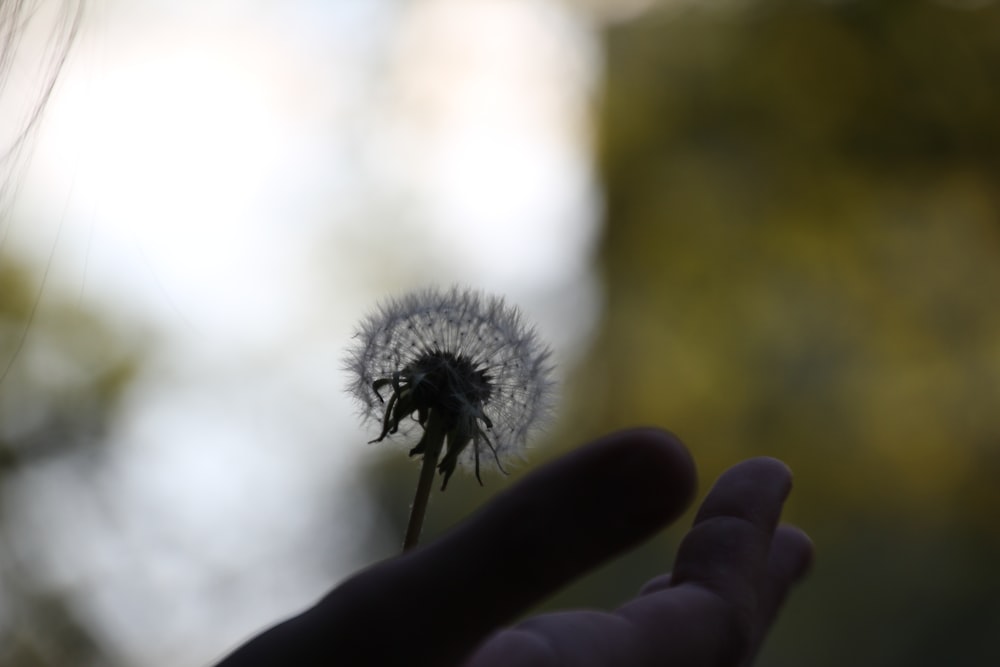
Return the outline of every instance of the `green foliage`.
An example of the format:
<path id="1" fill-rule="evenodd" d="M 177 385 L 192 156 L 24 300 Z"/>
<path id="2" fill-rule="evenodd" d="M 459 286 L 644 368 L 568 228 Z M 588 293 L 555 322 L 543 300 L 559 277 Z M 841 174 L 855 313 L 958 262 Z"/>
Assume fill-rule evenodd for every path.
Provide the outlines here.
<path id="1" fill-rule="evenodd" d="M 117 400 L 134 372 L 136 350 L 96 314 L 66 300 L 42 300 L 36 281 L 43 280 L 5 257 L 0 270 L 0 368 L 4 373 L 0 391 L 0 470 L 34 464 L 51 456 L 76 455 L 92 447 L 98 447 Z"/>
<path id="2" fill-rule="evenodd" d="M 37 281 L 42 279 L 4 256 L 0 265 L 0 369 L 7 369 L 0 385 L 0 593 L 4 612 L 0 618 L 0 664 L 15 666 L 116 664 L 92 632 L 76 592 L 51 587 L 44 559 L 32 558 L 23 543 L 29 536 L 21 532 L 33 523 L 24 521 L 21 513 L 32 500 L 25 478 L 35 483 L 51 478 L 55 484 L 65 476 L 47 475 L 64 463 L 77 474 L 85 477 L 104 453 L 105 437 L 117 403 L 136 368 L 137 350 L 96 314 L 69 302 L 49 299 L 41 303 Z"/>
<path id="3" fill-rule="evenodd" d="M 794 633 L 780 632 L 769 654 L 773 664 L 837 665 L 992 664 L 998 651 L 986 638 L 998 631 L 996 613 L 981 619 L 996 593 L 992 568 L 1000 549 L 995 528 L 1000 457 L 1000 202 L 996 189 L 1000 168 L 1000 8 L 991 3 L 973 12 L 927 1 L 746 3 L 739 9 L 669 9 L 610 31 L 600 132 L 607 215 L 601 262 L 606 284 L 607 313 L 590 359 L 577 373 L 588 389 L 576 398 L 577 432 L 597 432 L 634 423 L 658 423 L 676 430 L 692 447 L 707 481 L 739 458 L 757 454 L 778 455 L 798 473 L 790 514 L 817 538 L 820 562 L 809 593 L 795 605 Z"/>

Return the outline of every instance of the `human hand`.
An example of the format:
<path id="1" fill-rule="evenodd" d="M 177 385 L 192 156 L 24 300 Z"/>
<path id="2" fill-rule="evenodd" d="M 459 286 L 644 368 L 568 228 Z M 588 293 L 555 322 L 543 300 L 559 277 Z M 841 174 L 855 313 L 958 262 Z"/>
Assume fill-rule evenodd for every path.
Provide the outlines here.
<path id="1" fill-rule="evenodd" d="M 438 540 L 360 572 L 333 590 L 314 607 L 258 636 L 223 661 L 219 667 L 279 665 L 382 665 L 492 667 L 748 665 L 790 588 L 807 570 L 813 550 L 806 535 L 793 527 L 776 528 L 784 500 L 790 489 L 790 473 L 782 463 L 771 459 L 745 460 L 722 475 L 706 498 L 679 549 L 672 574 L 651 580 L 637 597 L 613 612 L 575 611 L 541 615 L 502 630 L 505 624 L 586 572 L 646 539 L 682 514 L 694 495 L 696 476 L 689 454 L 676 438 L 659 430 L 643 429 L 615 433 L 547 465 L 503 493 L 467 521 Z"/>

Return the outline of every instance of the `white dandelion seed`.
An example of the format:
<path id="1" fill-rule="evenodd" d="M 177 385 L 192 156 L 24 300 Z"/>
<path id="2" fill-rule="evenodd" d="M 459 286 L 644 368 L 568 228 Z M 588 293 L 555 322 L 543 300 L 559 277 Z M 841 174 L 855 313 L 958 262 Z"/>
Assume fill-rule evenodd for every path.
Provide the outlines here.
<path id="1" fill-rule="evenodd" d="M 376 442 L 397 434 L 406 438 L 416 425 L 423 430 L 419 441 L 409 454 L 424 456 L 426 469 L 429 458 L 443 476 L 442 491 L 458 463 L 475 470 L 478 481 L 481 464 L 494 465 L 504 473 L 502 461 L 523 457 L 529 435 L 550 416 L 553 396 L 552 368 L 549 363 L 550 350 L 540 342 L 533 328 L 524 325 L 518 309 L 505 304 L 504 299 L 454 287 L 447 291 L 427 289 L 385 302 L 359 325 L 346 367 L 353 374 L 349 389 L 361 404 L 363 415 L 381 426 Z M 445 442 L 444 455 L 436 461 Z"/>

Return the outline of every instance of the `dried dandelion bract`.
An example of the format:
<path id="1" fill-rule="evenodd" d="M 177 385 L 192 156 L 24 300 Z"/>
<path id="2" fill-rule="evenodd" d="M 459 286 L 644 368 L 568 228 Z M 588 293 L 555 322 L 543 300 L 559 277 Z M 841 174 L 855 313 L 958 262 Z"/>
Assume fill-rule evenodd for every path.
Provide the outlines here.
<path id="1" fill-rule="evenodd" d="M 503 468 L 503 462 L 523 455 L 530 432 L 549 416 L 553 391 L 548 348 L 540 342 L 533 328 L 525 325 L 518 310 L 497 297 L 484 295 L 474 290 L 452 288 L 446 291 L 426 289 L 384 302 L 360 324 L 347 366 L 352 375 L 350 389 L 361 405 L 364 416 L 381 427 L 376 442 L 396 434 L 407 437 L 415 426 L 423 427 L 423 434 L 410 455 L 426 454 L 432 416 L 448 441 L 438 467 L 446 484 L 457 463 L 477 471 L 482 464 Z"/>

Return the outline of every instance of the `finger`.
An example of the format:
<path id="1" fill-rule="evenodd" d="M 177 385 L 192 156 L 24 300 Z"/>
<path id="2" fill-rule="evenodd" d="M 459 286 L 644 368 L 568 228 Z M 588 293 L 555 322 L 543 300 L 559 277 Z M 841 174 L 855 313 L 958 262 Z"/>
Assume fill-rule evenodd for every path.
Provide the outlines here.
<path id="1" fill-rule="evenodd" d="M 335 660 L 337 664 L 370 665 L 453 665 L 495 629 L 605 560 L 637 544 L 680 515 L 689 503 L 696 487 L 694 465 L 684 446 L 674 436 L 658 430 L 646 429 L 615 433 L 578 450 L 533 473 L 440 540 L 383 563 L 353 577 L 292 623 L 293 630 L 277 628 L 285 634 L 292 632 L 314 663 Z"/>
<path id="2" fill-rule="evenodd" d="M 654 593 L 664 590 L 670 587 L 672 578 L 670 573 L 659 575 L 648 581 L 643 585 L 638 594 L 640 596 L 648 595 Z"/>
<path id="3" fill-rule="evenodd" d="M 636 667 L 635 634 L 627 620 L 610 613 L 590 610 L 572 610 L 535 616 L 495 633 L 479 646 L 462 667 L 609 667 L 621 665 Z"/>
<path id="4" fill-rule="evenodd" d="M 748 461 L 727 472 L 716 484 L 697 514 L 695 522 L 696 526 L 716 516 L 725 516 L 741 518 L 758 524 L 767 531 L 771 530 L 780 513 L 781 505 L 790 487 L 790 474 L 787 488 L 783 480 L 777 480 L 774 490 L 778 492 L 777 499 L 773 493 L 759 497 L 750 490 L 750 497 L 746 497 L 747 485 L 756 483 L 751 475 L 757 467 L 763 466 L 768 467 L 779 466 L 778 477 L 783 476 L 780 468 L 787 470 L 783 464 L 772 459 L 761 459 L 756 461 Z M 670 572 L 649 580 L 640 591 L 640 595 L 658 592 L 670 587 L 675 582 L 675 578 Z M 761 516 L 762 513 L 770 512 L 772 516 Z M 807 540 L 804 533 L 798 532 Z"/>
<path id="5" fill-rule="evenodd" d="M 770 620 L 776 615 L 792 586 L 806 574 L 811 564 L 813 556 L 813 544 L 804 532 L 793 526 L 784 525 L 778 527 L 773 537 L 768 564 L 767 586 L 759 592 L 758 615 Z M 638 593 L 639 597 L 660 592 L 669 589 L 672 584 L 672 576 L 670 572 L 653 578 L 646 582 Z"/>
<path id="6" fill-rule="evenodd" d="M 689 454 L 676 438 L 659 430 L 637 430 L 613 434 L 544 468 L 498 498 L 474 518 L 439 541 L 398 562 L 396 589 L 403 589 L 419 610 L 432 600 L 435 613 L 420 615 L 429 625 L 428 632 L 446 632 L 458 655 L 466 653 L 492 631 L 602 562 L 645 539 L 684 512 L 695 490 L 695 471 Z M 446 660 L 430 659 L 431 663 L 442 664 Z"/>
<path id="7" fill-rule="evenodd" d="M 767 565 L 767 575 L 758 593 L 758 606 L 756 616 L 753 654 L 758 651 L 768 630 L 774 621 L 793 586 L 802 579 L 811 567 L 814 551 L 812 542 L 804 532 L 794 526 L 782 525 L 777 528 L 773 537 Z"/>
<path id="8" fill-rule="evenodd" d="M 768 575 L 768 585 L 762 590 L 759 602 L 759 609 L 763 612 L 773 614 L 779 609 L 793 585 L 803 578 L 811 567 L 814 555 L 813 543 L 805 532 L 795 526 L 781 525 L 775 532 L 773 539 L 767 567 Z"/>
<path id="9" fill-rule="evenodd" d="M 782 462 L 768 458 L 759 458 L 746 461 L 727 470 L 718 480 L 701 505 L 691 529 L 680 545 L 672 574 L 672 586 L 692 584 L 706 588 L 740 609 L 752 610 L 756 607 L 757 585 L 766 567 L 773 533 L 778 522 L 783 503 L 791 488 L 791 472 Z"/>
<path id="10" fill-rule="evenodd" d="M 650 582 L 639 597 L 620 608 L 617 613 L 631 622 L 642 638 L 644 649 L 629 664 L 658 664 L 662 656 L 671 656 L 677 664 L 734 664 L 752 650 L 755 634 L 754 615 L 760 583 L 765 577 L 772 536 L 785 498 L 790 490 L 790 473 L 785 465 L 773 459 L 751 459 L 735 466 L 724 473 L 710 491 L 699 509 L 693 526 L 679 548 L 673 573 Z"/>
<path id="11" fill-rule="evenodd" d="M 494 634 L 476 648 L 475 653 L 462 663 L 462 667 L 549 667 L 560 664 L 559 659 L 551 645 L 551 640 L 542 633 L 514 627 L 504 629 Z"/>

